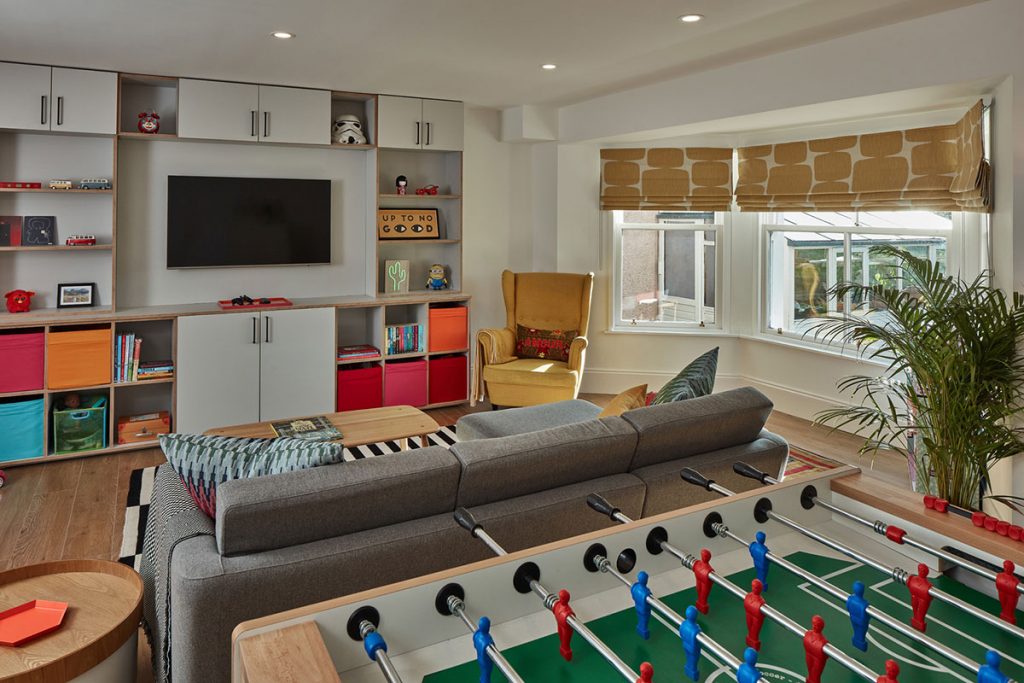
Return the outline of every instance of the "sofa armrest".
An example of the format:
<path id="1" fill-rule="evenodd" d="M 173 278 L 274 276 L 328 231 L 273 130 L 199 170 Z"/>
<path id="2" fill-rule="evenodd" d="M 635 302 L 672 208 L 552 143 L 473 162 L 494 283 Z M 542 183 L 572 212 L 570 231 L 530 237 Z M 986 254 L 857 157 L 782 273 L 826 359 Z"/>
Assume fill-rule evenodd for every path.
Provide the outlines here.
<path id="1" fill-rule="evenodd" d="M 514 332 L 507 328 L 482 329 L 478 331 L 477 336 L 478 343 L 480 347 L 479 351 L 484 365 L 499 364 L 509 362 L 516 358 L 515 354 L 516 338 Z"/>
<path id="2" fill-rule="evenodd" d="M 585 356 L 585 352 L 588 345 L 587 337 L 578 336 L 572 340 L 569 348 L 568 367 L 571 370 L 582 371 L 584 364 Z"/>

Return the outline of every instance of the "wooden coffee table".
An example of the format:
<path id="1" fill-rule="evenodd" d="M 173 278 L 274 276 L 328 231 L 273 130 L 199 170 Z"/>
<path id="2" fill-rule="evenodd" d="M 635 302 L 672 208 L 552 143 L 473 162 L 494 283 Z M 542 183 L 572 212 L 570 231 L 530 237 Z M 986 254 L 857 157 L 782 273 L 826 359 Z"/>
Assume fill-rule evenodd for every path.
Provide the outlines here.
<path id="1" fill-rule="evenodd" d="M 0 646 L 0 679 L 6 682 L 30 683 L 73 680 L 77 683 L 134 681 L 137 669 L 137 640 L 142 606 L 143 586 L 140 576 L 124 564 L 100 560 L 69 560 L 37 564 L 0 573 L 0 612 L 36 599 L 67 602 L 68 608 L 60 628 L 18 647 Z"/>
<path id="2" fill-rule="evenodd" d="M 419 437 L 422 446 L 429 446 L 428 436 L 441 429 L 437 422 L 423 412 L 411 406 L 393 406 L 387 407 L 327 414 L 327 418 L 342 434 L 341 444 L 347 448 L 387 441 L 397 441 L 403 450 L 407 450 L 409 437 Z M 251 424 L 211 429 L 204 434 L 216 436 L 259 438 L 276 438 L 275 433 L 269 421 Z"/>

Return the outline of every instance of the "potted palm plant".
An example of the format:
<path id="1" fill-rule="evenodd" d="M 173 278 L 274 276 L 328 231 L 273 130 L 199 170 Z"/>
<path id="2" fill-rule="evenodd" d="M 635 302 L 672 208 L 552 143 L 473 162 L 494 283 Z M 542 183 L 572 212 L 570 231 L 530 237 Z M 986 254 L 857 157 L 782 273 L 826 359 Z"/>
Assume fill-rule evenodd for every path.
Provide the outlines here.
<path id="1" fill-rule="evenodd" d="M 895 262 L 873 285 L 842 281 L 829 292 L 839 300 L 871 302 L 857 314 L 815 320 L 811 332 L 821 340 L 854 344 L 862 356 L 885 364 L 881 374 L 850 376 L 837 382 L 838 389 L 855 397 L 855 405 L 826 410 L 816 415 L 816 422 L 853 430 L 867 436 L 860 453 L 895 452 L 906 458 L 917 490 L 929 490 L 963 508 L 980 509 L 992 464 L 1024 451 L 1024 429 L 1015 425 L 1015 416 L 1024 404 L 1024 357 L 1019 350 L 1024 339 L 1024 298 L 1015 292 L 1010 300 L 1000 289 L 991 286 L 988 272 L 969 282 L 944 273 L 941 266 L 892 246 L 873 247 L 872 253 Z M 991 496 L 1020 511 L 1021 498 Z"/>

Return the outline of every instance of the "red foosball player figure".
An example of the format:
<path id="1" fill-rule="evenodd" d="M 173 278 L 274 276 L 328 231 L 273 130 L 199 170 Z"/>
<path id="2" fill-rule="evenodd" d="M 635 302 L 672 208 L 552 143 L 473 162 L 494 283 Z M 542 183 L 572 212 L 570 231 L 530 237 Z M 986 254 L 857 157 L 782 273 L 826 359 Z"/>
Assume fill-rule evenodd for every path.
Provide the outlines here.
<path id="1" fill-rule="evenodd" d="M 701 559 L 695 562 L 692 569 L 695 575 L 696 581 L 697 599 L 695 605 L 698 610 L 703 614 L 707 614 L 709 610 L 708 598 L 711 590 L 712 585 L 710 575 L 714 571 L 710 564 L 711 552 L 705 548 L 701 550 Z"/>
<path id="2" fill-rule="evenodd" d="M 760 651 L 761 645 L 759 634 L 765 618 L 761 611 L 762 607 L 766 602 L 762 595 L 763 586 L 760 580 L 754 579 L 751 585 L 751 591 L 744 597 L 744 607 L 746 615 L 747 630 L 746 645 Z"/>
<path id="3" fill-rule="evenodd" d="M 876 679 L 876 683 L 898 683 L 899 667 L 895 661 L 890 659 L 886 661 L 885 668 L 885 675 L 880 676 Z"/>
<path id="4" fill-rule="evenodd" d="M 560 641 L 560 654 L 567 661 L 571 661 L 573 654 L 571 648 L 571 639 L 574 631 L 568 622 L 569 617 L 576 616 L 569 604 L 570 595 L 567 590 L 561 589 L 558 594 L 558 599 L 552 607 L 552 611 L 555 617 L 557 626 L 557 630 Z"/>
<path id="5" fill-rule="evenodd" d="M 828 658 L 823 649 L 829 643 L 823 634 L 823 630 L 825 625 L 824 621 L 818 614 L 812 617 L 812 628 L 805 633 L 803 641 L 805 652 L 805 657 L 808 673 L 804 683 L 821 683 L 821 676 Z"/>
<path id="6" fill-rule="evenodd" d="M 653 678 L 654 672 L 653 667 L 649 662 L 644 662 L 640 664 L 639 672 L 640 676 L 637 678 L 635 683 L 653 683 Z"/>
<path id="7" fill-rule="evenodd" d="M 911 597 L 912 616 L 911 623 L 912 627 L 922 632 L 926 631 L 926 624 L 925 620 L 932 598 L 930 594 L 931 583 L 927 578 L 929 570 L 926 564 L 920 563 L 918 567 L 918 575 L 909 577 L 907 584 Z"/>
<path id="8" fill-rule="evenodd" d="M 996 583 L 1001 609 L 1000 618 L 1011 624 L 1016 624 L 1015 612 L 1020 595 L 1017 588 L 1020 581 L 1015 575 L 1015 566 L 1012 560 L 1004 560 L 1003 567 L 1004 571 L 996 576 Z"/>

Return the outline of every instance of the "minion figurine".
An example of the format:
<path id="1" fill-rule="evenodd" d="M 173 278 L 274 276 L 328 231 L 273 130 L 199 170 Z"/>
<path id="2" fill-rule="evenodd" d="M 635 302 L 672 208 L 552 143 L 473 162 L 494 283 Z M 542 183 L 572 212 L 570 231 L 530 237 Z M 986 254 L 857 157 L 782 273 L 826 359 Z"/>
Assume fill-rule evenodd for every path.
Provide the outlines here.
<path id="1" fill-rule="evenodd" d="M 446 289 L 449 284 L 445 274 L 445 266 L 441 264 L 434 264 L 430 266 L 426 286 L 427 289 L 436 290 Z"/>

